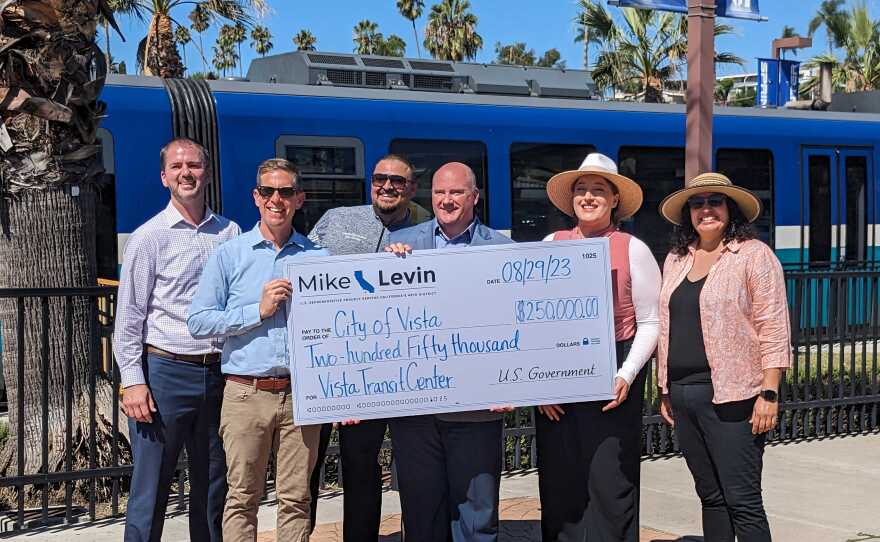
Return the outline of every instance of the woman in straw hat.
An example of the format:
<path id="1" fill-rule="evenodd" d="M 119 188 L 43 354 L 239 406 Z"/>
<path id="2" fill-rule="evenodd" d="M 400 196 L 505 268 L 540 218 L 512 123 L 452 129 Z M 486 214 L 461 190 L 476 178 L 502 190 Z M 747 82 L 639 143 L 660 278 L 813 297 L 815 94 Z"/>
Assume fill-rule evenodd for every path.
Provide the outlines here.
<path id="1" fill-rule="evenodd" d="M 613 298 L 618 370 L 614 383 L 615 398 L 610 402 L 588 402 L 540 406 L 536 421 L 542 534 L 545 541 L 569 540 L 634 541 L 639 540 L 639 463 L 641 447 L 641 412 L 646 375 L 645 364 L 655 349 L 659 322 L 657 306 L 661 279 L 658 266 L 648 247 L 641 241 L 617 229 L 619 221 L 633 215 L 641 205 L 644 196 L 637 182 L 619 174 L 615 163 L 603 154 L 589 154 L 579 169 L 558 174 L 549 180 L 547 190 L 551 202 L 564 213 L 577 219 L 577 225 L 571 230 L 559 231 L 546 238 L 558 240 L 604 237 L 609 238 L 613 285 Z"/>
<path id="2" fill-rule="evenodd" d="M 789 319 L 782 268 L 772 249 L 757 239 L 751 224 L 760 214 L 760 200 L 747 190 L 733 185 L 725 175 L 707 172 L 692 179 L 685 187 L 662 200 L 659 212 L 675 226 L 672 248 L 665 261 L 660 303 L 660 337 L 658 347 L 658 382 L 661 389 L 661 415 L 674 428 L 701 501 L 704 536 L 707 542 L 768 541 L 772 540 L 761 496 L 761 472 L 765 433 L 776 425 L 778 412 L 777 391 L 782 372 L 791 364 Z"/>

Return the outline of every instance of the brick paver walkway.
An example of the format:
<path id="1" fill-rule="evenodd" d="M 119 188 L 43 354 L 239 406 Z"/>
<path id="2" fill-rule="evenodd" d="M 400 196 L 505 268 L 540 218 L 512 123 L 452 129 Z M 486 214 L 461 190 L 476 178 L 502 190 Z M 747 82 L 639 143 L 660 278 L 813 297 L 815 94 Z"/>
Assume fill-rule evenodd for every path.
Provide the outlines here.
<path id="1" fill-rule="evenodd" d="M 538 499 L 529 497 L 502 500 L 500 506 L 501 532 L 500 539 L 505 542 L 540 542 L 539 518 L 540 514 Z M 400 542 L 400 514 L 384 516 L 381 524 L 379 542 Z M 342 523 L 337 523 L 318 525 L 309 542 L 342 542 Z M 641 531 L 640 542 L 676 541 L 681 539 L 677 536 L 642 527 Z M 267 531 L 260 534 L 257 538 L 258 542 L 275 542 L 275 531 Z"/>

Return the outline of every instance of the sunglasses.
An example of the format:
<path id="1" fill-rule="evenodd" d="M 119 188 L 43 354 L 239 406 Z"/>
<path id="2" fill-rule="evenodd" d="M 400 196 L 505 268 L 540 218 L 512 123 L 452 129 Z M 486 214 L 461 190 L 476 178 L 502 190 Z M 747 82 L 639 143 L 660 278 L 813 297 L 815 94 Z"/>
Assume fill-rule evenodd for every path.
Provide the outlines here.
<path id="1" fill-rule="evenodd" d="M 409 179 L 403 176 L 390 174 L 378 173 L 374 173 L 371 181 L 373 187 L 380 188 L 384 186 L 386 182 L 390 182 L 393 189 L 400 191 L 404 189 Z"/>
<path id="2" fill-rule="evenodd" d="M 256 188 L 257 192 L 264 198 L 271 198 L 277 190 L 282 198 L 290 198 L 292 197 L 301 191 L 299 187 L 289 186 L 276 188 L 271 186 L 258 185 Z"/>
<path id="3" fill-rule="evenodd" d="M 707 204 L 713 208 L 717 208 L 723 205 L 726 199 L 726 196 L 719 194 L 715 194 L 707 197 L 699 196 L 693 196 L 687 199 L 687 203 L 690 209 L 695 210 L 701 209 Z"/>

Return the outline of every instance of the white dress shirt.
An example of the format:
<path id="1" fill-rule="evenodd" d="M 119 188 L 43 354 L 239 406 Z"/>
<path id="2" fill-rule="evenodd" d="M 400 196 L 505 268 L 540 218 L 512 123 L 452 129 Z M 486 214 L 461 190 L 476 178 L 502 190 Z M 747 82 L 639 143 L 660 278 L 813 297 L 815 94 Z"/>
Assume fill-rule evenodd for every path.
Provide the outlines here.
<path id="1" fill-rule="evenodd" d="M 187 313 L 206 262 L 218 245 L 241 234 L 237 224 L 206 209 L 205 217 L 197 227 L 188 223 L 170 201 L 167 207 L 133 232 L 125 247 L 118 292 L 113 347 L 123 387 L 145 383 L 142 367 L 142 355 L 146 344 L 174 353 L 193 355 L 221 352 L 222 339 L 194 339 L 187 329 Z"/>

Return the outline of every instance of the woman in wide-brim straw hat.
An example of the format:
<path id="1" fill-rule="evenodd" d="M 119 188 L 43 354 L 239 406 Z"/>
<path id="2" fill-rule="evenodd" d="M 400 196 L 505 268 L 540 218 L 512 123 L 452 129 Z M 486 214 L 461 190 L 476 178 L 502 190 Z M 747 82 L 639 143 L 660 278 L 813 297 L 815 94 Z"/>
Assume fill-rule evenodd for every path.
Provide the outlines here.
<path id="1" fill-rule="evenodd" d="M 612 273 L 615 333 L 619 369 L 614 380 L 614 400 L 540 406 L 536 421 L 542 534 L 545 541 L 570 540 L 637 541 L 639 537 L 639 461 L 641 453 L 641 416 L 646 374 L 645 365 L 655 348 L 658 331 L 657 306 L 661 279 L 658 266 L 648 247 L 641 241 L 617 228 L 619 221 L 636 213 L 643 201 L 642 190 L 635 181 L 619 174 L 615 163 L 603 154 L 589 154 L 579 169 L 560 173 L 549 180 L 547 190 L 551 202 L 564 213 L 577 219 L 577 224 L 573 229 L 554 232 L 547 240 L 605 237 L 609 238 Z"/>
<path id="2" fill-rule="evenodd" d="M 707 172 L 689 181 L 685 188 L 668 196 L 660 204 L 660 214 L 675 225 L 671 250 L 665 261 L 660 301 L 660 336 L 658 344 L 658 384 L 661 389 L 661 415 L 675 430 L 702 505 L 704 538 L 708 541 L 770 542 L 771 535 L 761 496 L 761 466 L 766 432 L 776 425 L 778 413 L 777 392 L 781 374 L 791 363 L 789 320 L 782 266 L 771 249 L 757 238 L 751 224 L 761 213 L 760 200 L 748 190 L 735 186 L 725 175 Z"/>

